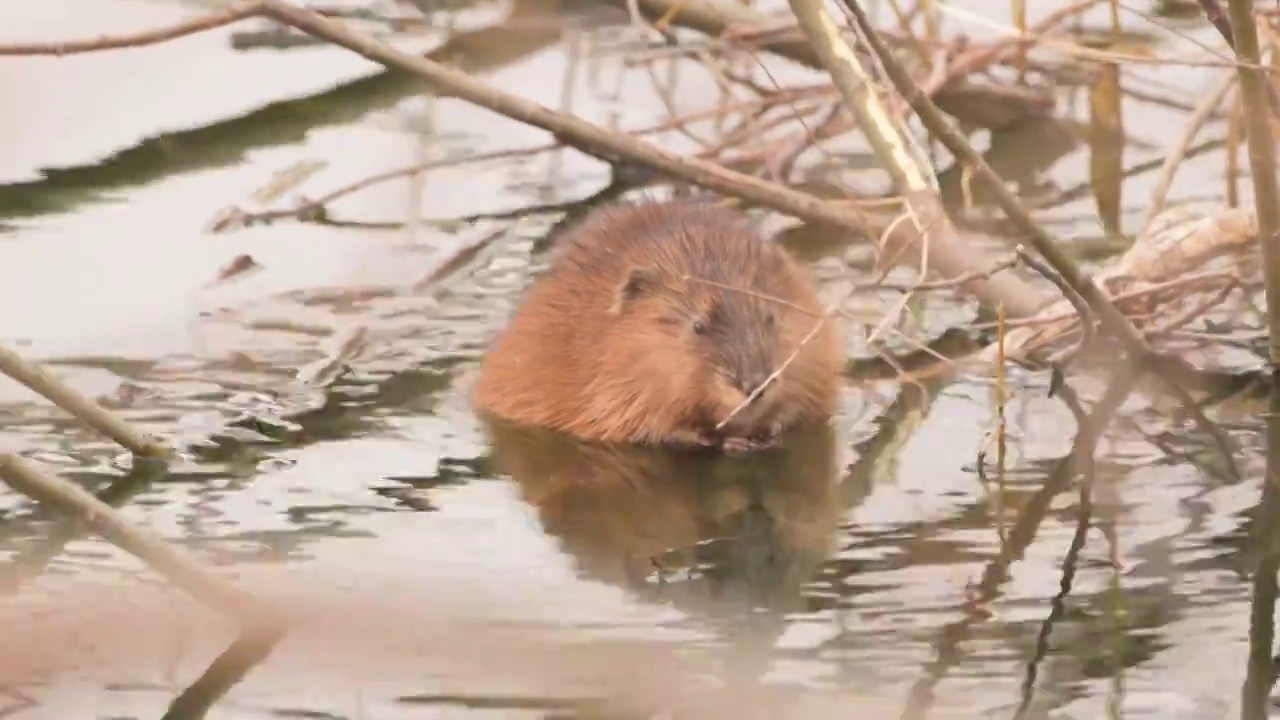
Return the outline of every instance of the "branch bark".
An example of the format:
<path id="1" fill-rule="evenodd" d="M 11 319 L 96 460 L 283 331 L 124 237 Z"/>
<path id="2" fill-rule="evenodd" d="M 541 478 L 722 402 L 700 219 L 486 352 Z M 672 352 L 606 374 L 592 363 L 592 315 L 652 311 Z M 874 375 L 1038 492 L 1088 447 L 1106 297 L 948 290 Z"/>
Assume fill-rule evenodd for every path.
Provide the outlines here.
<path id="1" fill-rule="evenodd" d="M 1249 662 L 1245 682 L 1241 691 L 1242 717 L 1259 718 L 1269 717 L 1270 693 L 1276 681 L 1277 667 L 1274 657 L 1274 617 L 1277 592 L 1277 574 L 1280 570 L 1280 244 L 1280 211 L 1271 110 L 1279 110 L 1274 89 L 1261 69 L 1261 53 L 1251 0 L 1228 0 L 1230 27 L 1223 35 L 1233 47 L 1239 64 L 1237 68 L 1244 111 L 1245 131 L 1264 268 L 1269 331 L 1269 356 L 1272 376 L 1266 431 L 1267 461 L 1258 517 L 1260 550 L 1252 585 Z M 1217 3 L 1207 3 L 1206 10 Z M 1214 22 L 1222 32 L 1221 22 Z"/>

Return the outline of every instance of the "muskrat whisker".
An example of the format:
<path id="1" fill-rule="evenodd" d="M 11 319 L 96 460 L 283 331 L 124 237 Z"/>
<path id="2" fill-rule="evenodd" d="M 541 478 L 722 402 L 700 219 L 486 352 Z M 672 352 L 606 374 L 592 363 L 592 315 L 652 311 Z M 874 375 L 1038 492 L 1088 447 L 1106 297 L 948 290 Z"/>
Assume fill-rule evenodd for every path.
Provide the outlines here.
<path id="1" fill-rule="evenodd" d="M 775 296 L 729 285 L 708 279 L 685 275 L 683 280 L 717 288 L 722 290 L 740 293 L 754 298 L 788 307 L 811 317 L 821 317 L 822 313 L 815 312 L 800 305 Z"/>
<path id="2" fill-rule="evenodd" d="M 781 365 L 768 376 L 722 420 L 714 427 L 718 432 L 728 423 L 744 408 L 748 406 L 793 363 L 800 353 L 818 334 L 831 316 L 837 312 L 838 306 L 833 304 L 829 306 L 819 318 L 807 335 L 799 342 L 797 346 Z"/>

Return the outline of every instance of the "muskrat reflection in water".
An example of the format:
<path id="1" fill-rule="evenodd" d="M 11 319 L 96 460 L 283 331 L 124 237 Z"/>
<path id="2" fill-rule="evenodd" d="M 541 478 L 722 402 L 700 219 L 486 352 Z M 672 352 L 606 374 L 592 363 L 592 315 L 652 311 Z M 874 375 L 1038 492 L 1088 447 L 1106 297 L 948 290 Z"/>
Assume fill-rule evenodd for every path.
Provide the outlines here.
<path id="1" fill-rule="evenodd" d="M 561 540 L 563 549 L 573 556 L 584 576 L 626 587 L 641 596 L 661 595 L 679 603 L 676 592 L 697 606 L 704 587 L 723 599 L 729 593 L 752 605 L 784 606 L 794 600 L 813 569 L 826 559 L 841 512 L 833 481 L 836 469 L 835 432 L 825 422 L 794 429 L 775 447 L 743 458 L 689 450 L 584 441 L 562 433 L 492 419 L 485 423 L 492 441 L 495 470 L 514 479 L 524 500 L 535 507 L 545 531 Z M 689 583 L 675 583 L 674 577 L 691 575 Z M 660 587 L 653 575 L 666 580 Z"/>

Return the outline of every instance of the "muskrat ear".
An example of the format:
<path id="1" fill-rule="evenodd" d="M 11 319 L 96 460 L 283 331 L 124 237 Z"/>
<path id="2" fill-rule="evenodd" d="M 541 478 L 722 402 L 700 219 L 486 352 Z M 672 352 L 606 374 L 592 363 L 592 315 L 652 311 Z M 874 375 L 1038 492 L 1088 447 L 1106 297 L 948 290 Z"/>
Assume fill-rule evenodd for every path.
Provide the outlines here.
<path id="1" fill-rule="evenodd" d="M 614 302 L 610 311 L 615 314 L 620 313 L 625 309 L 627 304 L 659 287 L 659 280 L 656 272 L 651 267 L 635 266 L 630 269 L 625 279 L 618 287 Z"/>

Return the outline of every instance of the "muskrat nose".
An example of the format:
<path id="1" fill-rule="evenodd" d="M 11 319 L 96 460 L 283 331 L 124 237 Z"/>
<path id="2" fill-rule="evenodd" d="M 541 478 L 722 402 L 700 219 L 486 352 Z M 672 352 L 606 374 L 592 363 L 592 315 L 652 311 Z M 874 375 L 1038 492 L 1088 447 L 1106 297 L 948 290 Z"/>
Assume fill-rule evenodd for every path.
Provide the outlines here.
<path id="1" fill-rule="evenodd" d="M 767 393 L 769 389 L 768 387 L 761 388 L 769 377 L 770 373 L 750 373 L 739 376 L 739 390 L 749 396 L 756 393 L 752 401 L 757 401 Z M 757 389 L 760 389 L 757 394 Z"/>

